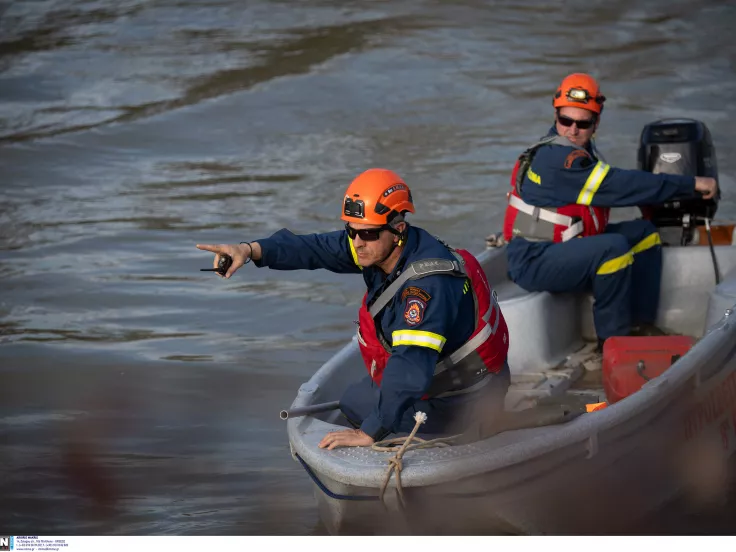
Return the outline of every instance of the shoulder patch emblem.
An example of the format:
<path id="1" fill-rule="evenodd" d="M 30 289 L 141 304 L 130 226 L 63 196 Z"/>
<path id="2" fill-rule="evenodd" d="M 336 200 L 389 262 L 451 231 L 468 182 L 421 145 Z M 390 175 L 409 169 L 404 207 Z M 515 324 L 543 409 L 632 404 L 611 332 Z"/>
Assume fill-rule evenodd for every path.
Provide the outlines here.
<path id="1" fill-rule="evenodd" d="M 415 326 L 423 320 L 424 313 L 426 309 L 426 303 L 417 297 L 410 297 L 409 299 L 404 313 L 404 317 L 408 325 Z"/>
<path id="2" fill-rule="evenodd" d="M 571 168 L 575 160 L 582 157 L 587 159 L 590 161 L 588 153 L 583 150 L 576 149 L 569 154 L 566 158 L 564 162 L 564 166 L 567 170 Z M 581 160 L 581 164 L 584 163 L 584 160 Z"/>
<path id="3" fill-rule="evenodd" d="M 405 301 L 407 297 L 412 296 L 417 297 L 426 303 L 431 299 L 431 295 L 424 290 L 415 286 L 410 286 L 403 290 L 401 297 L 401 302 Z"/>

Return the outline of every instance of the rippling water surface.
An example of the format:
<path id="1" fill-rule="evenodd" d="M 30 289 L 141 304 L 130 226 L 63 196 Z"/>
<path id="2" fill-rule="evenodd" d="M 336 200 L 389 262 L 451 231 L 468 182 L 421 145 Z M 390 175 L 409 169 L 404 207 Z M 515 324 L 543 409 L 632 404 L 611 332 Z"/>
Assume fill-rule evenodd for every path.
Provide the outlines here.
<path id="1" fill-rule="evenodd" d="M 395 168 L 412 186 L 419 211 L 413 220 L 458 246 L 481 251 L 484 237 L 501 225 L 508 175 L 517 154 L 550 126 L 553 87 L 570 71 L 589 71 L 601 78 L 607 101 L 598 143 L 613 165 L 634 168 L 640 128 L 656 118 L 682 116 L 704 120 L 715 139 L 724 198 L 718 216 L 736 218 L 734 174 L 736 95 L 736 7 L 722 2 L 566 2 L 564 8 L 544 2 L 418 1 L 344 2 L 340 1 L 28 0 L 0 3 L 0 440 L 2 530 L 17 534 L 307 534 L 321 531 L 307 478 L 291 457 L 279 409 L 290 405 L 297 388 L 350 336 L 363 280 L 320 272 L 279 273 L 248 267 L 228 282 L 197 270 L 212 263 L 194 244 L 254 240 L 285 226 L 298 233 L 339 228 L 339 198 L 347 183 L 365 167 Z M 661 514 L 666 530 L 727 531 L 719 516 L 684 519 Z"/>

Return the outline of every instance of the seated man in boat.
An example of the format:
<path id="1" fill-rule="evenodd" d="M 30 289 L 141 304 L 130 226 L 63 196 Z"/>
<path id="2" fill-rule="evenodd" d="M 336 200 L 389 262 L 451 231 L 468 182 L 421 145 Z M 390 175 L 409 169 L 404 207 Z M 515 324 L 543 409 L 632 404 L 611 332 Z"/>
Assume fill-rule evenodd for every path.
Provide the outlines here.
<path id="1" fill-rule="evenodd" d="M 587 74 L 577 73 L 566 76 L 553 97 L 555 120 L 547 135 L 529 148 L 519 157 L 511 177 L 511 189 L 504 224 L 510 278 L 527 291 L 572 292 L 592 290 L 595 299 L 594 320 L 600 348 L 607 337 L 656 332 L 654 325 L 658 307 L 662 261 L 660 236 L 651 221 L 639 220 L 608 224 L 609 208 L 655 204 L 672 200 L 699 197 L 710 199 L 717 193 L 717 183 L 713 178 L 662 174 L 615 168 L 607 164 L 595 146 L 593 136 L 599 125 L 605 99 L 596 81 Z"/>
<path id="2" fill-rule="evenodd" d="M 344 230 L 308 235 L 295 235 L 285 228 L 267 238 L 237 245 L 196 245 L 200 249 L 215 252 L 215 267 L 223 254 L 233 258 L 226 279 L 251 259 L 257 266 L 283 270 L 323 268 L 338 273 L 361 274 L 368 288 L 359 311 L 358 343 L 369 375 L 348 387 L 339 401 L 342 412 L 356 429 L 329 433 L 321 442 L 319 447 L 367 446 L 393 432 L 411 432 L 416 410 L 429 414 L 422 432 L 433 434 L 459 431 L 477 422 L 477 416 L 492 416 L 502 410 L 510 376 L 506 360 L 509 343 L 508 330 L 496 299 L 477 260 L 465 250 L 454 250 L 422 229 L 408 224 L 406 214 L 416 212 L 408 185 L 394 172 L 383 169 L 368 169 L 351 183 L 344 194 L 342 220 L 346 222 Z"/>

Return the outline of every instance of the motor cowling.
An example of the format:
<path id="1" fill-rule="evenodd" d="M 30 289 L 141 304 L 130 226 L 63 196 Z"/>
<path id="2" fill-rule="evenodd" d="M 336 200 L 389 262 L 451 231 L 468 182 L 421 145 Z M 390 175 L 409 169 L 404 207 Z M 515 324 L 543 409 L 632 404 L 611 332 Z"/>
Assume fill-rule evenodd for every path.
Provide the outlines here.
<path id="1" fill-rule="evenodd" d="M 679 118 L 659 120 L 648 124 L 642 130 L 638 155 L 638 169 L 654 173 L 663 173 L 694 176 L 718 177 L 715 149 L 710 133 L 706 125 L 700 121 L 692 119 Z M 682 243 L 690 242 L 695 228 L 703 223 L 706 218 L 712 219 L 716 213 L 720 192 L 710 200 L 700 199 L 669 201 L 661 204 L 640 207 L 644 217 L 650 220 L 658 227 L 668 227 L 679 226 L 683 228 Z"/>

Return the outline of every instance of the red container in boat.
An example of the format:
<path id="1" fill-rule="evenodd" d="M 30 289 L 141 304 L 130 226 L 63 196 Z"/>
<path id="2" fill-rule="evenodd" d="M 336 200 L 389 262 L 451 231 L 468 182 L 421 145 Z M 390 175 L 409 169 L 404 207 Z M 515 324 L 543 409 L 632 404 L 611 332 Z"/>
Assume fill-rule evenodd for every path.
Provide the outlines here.
<path id="1" fill-rule="evenodd" d="M 686 353 L 695 343 L 695 339 L 687 336 L 654 336 L 650 337 L 628 336 L 609 337 L 605 342 L 603 348 L 603 361 L 602 366 L 604 391 L 609 404 L 613 404 L 637 391 L 650 379 L 657 377 L 670 367 L 678 358 Z"/>

